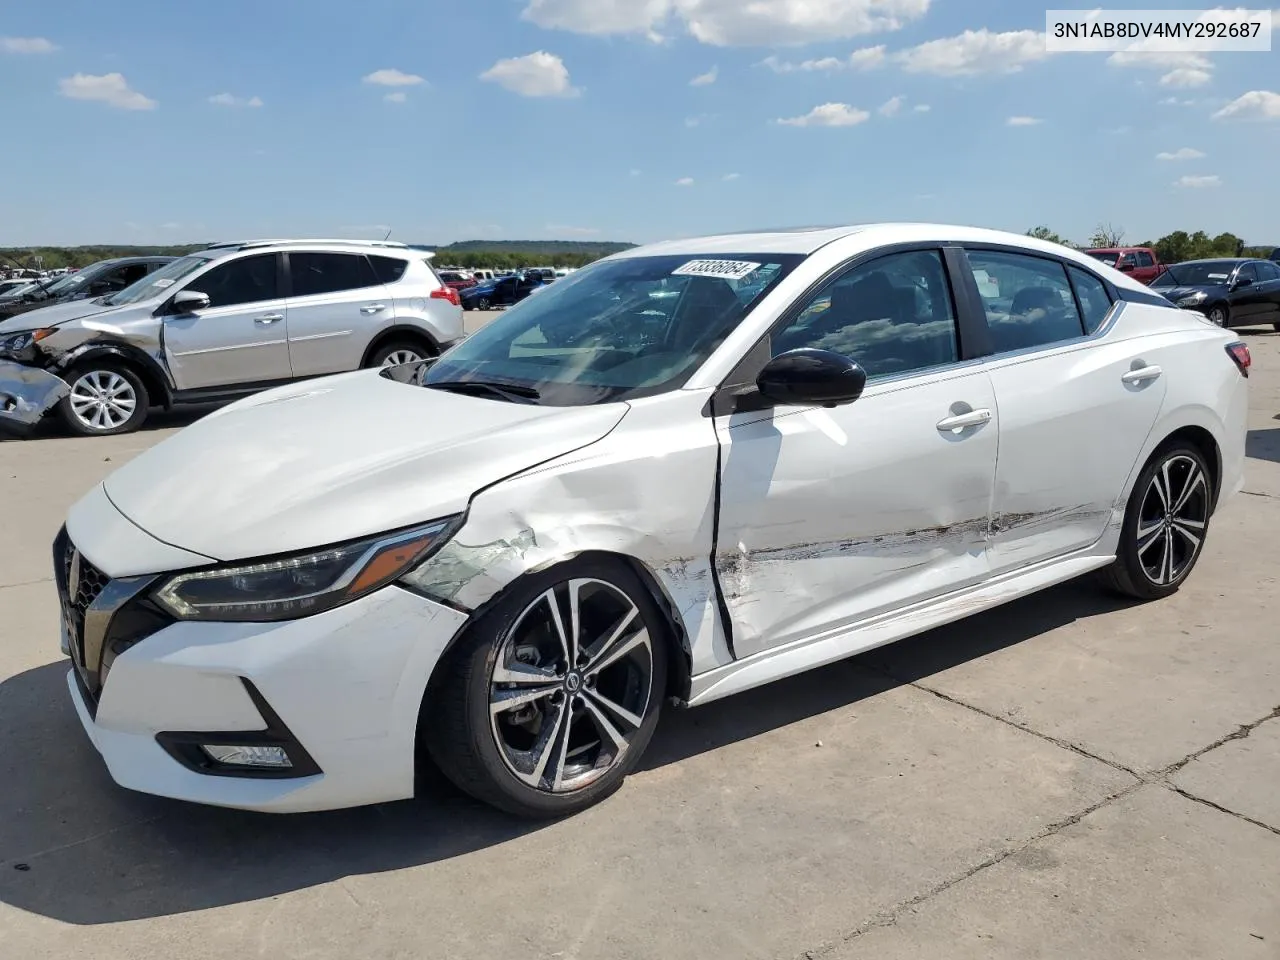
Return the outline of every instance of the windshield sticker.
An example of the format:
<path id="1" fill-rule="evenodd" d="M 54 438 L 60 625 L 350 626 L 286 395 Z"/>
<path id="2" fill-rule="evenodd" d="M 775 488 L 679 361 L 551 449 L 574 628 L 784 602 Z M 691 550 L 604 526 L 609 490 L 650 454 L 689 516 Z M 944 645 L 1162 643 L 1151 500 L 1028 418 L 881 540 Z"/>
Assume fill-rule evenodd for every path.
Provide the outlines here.
<path id="1" fill-rule="evenodd" d="M 733 281 L 741 280 L 759 268 L 762 264 L 749 262 L 722 260 L 692 260 L 672 272 L 671 276 L 690 276 L 713 277 Z"/>
<path id="2" fill-rule="evenodd" d="M 1225 273 L 1209 273 L 1208 275 L 1209 279 L 1222 280 L 1227 279 L 1229 275 Z"/>
<path id="3" fill-rule="evenodd" d="M 158 288 L 164 289 L 170 286 L 175 282 L 174 279 L 162 278 L 154 281 L 152 285 Z"/>

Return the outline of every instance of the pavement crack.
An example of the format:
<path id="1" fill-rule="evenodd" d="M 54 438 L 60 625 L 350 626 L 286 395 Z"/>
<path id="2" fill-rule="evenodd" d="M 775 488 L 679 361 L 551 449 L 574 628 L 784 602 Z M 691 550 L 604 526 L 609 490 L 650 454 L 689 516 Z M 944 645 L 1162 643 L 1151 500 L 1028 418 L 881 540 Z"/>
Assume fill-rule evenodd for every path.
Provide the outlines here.
<path id="1" fill-rule="evenodd" d="M 1268 721 L 1280 718 L 1280 705 L 1258 720 L 1242 725 L 1235 730 L 1211 744 L 1199 749 L 1170 765 L 1149 778 L 1153 781 L 1163 781 L 1179 771 L 1193 761 L 1231 741 L 1245 739 L 1257 728 Z"/>
<path id="2" fill-rule="evenodd" d="M 1271 499 L 1280 499 L 1278 495 L 1259 491 L 1241 490 L 1242 493 L 1249 496 L 1260 497 Z"/>
<path id="3" fill-rule="evenodd" d="M 1280 829 L 1245 815 L 1207 799 L 1196 795 L 1171 783 L 1165 783 L 1167 788 L 1189 800 L 1203 805 L 1222 813 L 1273 833 L 1280 836 Z"/>
<path id="4" fill-rule="evenodd" d="M 20 855 L 0 861 L 0 869 L 19 863 L 28 863 L 47 856 L 94 842 L 121 831 L 154 823 L 165 818 L 169 814 L 162 813 L 114 826 L 84 838 L 53 846 L 33 853 Z"/>
<path id="5" fill-rule="evenodd" d="M 876 914 L 836 940 L 827 942 L 816 948 L 799 953 L 800 960 L 819 960 L 843 946 L 877 928 L 893 926 L 902 914 L 936 897 L 949 889 L 1077 823 L 1101 809 L 1129 795 L 1145 785 L 1144 781 L 1136 778 L 1134 782 L 1079 811 L 1049 825 L 1024 841 L 985 859 L 956 875 L 940 882 L 918 894 Z"/>
<path id="6" fill-rule="evenodd" d="M 51 581 L 53 577 L 46 577 L 37 579 L 7 584 L 0 584 L 0 590 L 4 590 L 34 585 Z"/>

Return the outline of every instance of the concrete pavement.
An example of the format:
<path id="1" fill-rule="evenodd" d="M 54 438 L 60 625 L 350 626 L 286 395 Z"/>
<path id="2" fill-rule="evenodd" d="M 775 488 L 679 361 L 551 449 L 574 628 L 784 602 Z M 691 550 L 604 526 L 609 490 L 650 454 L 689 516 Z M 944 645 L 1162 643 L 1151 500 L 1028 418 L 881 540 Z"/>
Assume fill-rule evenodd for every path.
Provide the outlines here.
<path id="1" fill-rule="evenodd" d="M 132 794 L 113 786 L 66 701 L 48 547 L 70 503 L 106 474 L 189 418 L 172 418 L 132 437 L 89 440 L 55 436 L 0 447 L 0 958 L 341 958 L 703 958 L 710 957 L 1184 958 L 1280 958 L 1280 637 L 1275 570 L 1280 514 L 1280 334 L 1249 332 L 1255 358 L 1247 491 L 1217 515 L 1200 567 L 1177 596 L 1153 605 L 1125 605 L 1076 582 L 880 651 L 694 711 L 667 713 L 642 768 L 612 800 L 575 819 L 545 826 L 510 821 L 437 784 L 416 801 L 356 811 L 282 818 L 207 809 Z"/>

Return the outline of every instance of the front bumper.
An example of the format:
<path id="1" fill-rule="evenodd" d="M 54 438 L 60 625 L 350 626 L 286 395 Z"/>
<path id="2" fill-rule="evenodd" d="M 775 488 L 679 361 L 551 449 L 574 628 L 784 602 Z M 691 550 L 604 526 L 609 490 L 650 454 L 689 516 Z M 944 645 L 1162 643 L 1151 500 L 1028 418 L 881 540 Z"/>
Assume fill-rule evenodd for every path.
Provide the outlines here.
<path id="1" fill-rule="evenodd" d="M 25 435 L 31 432 L 43 416 L 55 405 L 70 393 L 70 389 L 66 382 L 51 372 L 39 368 L 26 366 L 11 360 L 0 359 L 0 428 L 6 432 Z"/>
<path id="2" fill-rule="evenodd" d="M 430 675 L 446 645 L 466 621 L 466 615 L 393 585 L 345 606 L 296 621 L 280 623 L 172 623 L 115 655 L 97 693 L 76 665 L 67 677 L 71 695 L 83 725 L 116 782 L 129 789 L 199 803 L 266 812 L 289 812 L 333 809 L 403 799 L 413 796 L 416 736 L 420 706 Z M 266 735 L 299 745 L 308 763 L 289 776 L 233 776 L 201 769 L 173 749 L 173 741 L 198 742 L 202 731 L 210 733 L 210 743 L 225 742 L 237 732 L 253 732 L 249 744 Z"/>

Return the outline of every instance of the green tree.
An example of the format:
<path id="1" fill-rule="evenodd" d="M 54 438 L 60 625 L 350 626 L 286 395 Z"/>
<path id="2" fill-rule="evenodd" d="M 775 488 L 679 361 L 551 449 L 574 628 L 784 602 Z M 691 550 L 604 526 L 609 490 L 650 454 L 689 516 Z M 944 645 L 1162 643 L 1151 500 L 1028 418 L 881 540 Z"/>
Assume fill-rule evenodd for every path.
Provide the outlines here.
<path id="1" fill-rule="evenodd" d="M 1038 239 L 1066 246 L 1075 246 L 1059 234 L 1046 226 L 1040 225 L 1026 231 L 1026 235 Z"/>

